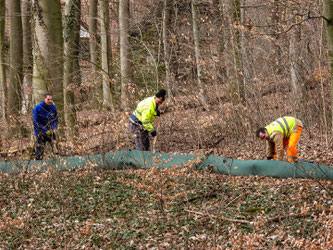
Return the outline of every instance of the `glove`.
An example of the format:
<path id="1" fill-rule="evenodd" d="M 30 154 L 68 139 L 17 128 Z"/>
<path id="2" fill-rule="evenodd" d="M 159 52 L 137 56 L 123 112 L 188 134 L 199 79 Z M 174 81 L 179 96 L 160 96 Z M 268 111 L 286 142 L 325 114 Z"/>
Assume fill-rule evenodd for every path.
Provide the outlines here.
<path id="1" fill-rule="evenodd" d="M 150 132 L 150 133 L 152 137 L 154 137 L 158 134 L 157 133 L 155 129 Z"/>
<path id="2" fill-rule="evenodd" d="M 51 136 L 53 132 L 52 130 L 48 130 L 47 132 L 44 133 L 48 136 Z"/>
<path id="3" fill-rule="evenodd" d="M 268 156 L 267 159 L 268 160 L 272 160 L 274 158 L 272 156 Z"/>
<path id="4" fill-rule="evenodd" d="M 159 109 L 157 109 L 156 112 L 156 116 L 160 116 L 160 114 L 161 114 Z"/>

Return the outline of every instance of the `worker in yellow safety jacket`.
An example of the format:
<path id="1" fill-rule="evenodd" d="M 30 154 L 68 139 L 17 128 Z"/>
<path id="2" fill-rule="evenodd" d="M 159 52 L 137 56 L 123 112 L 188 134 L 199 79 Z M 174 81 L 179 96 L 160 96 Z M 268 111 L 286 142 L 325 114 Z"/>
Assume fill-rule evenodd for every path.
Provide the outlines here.
<path id="1" fill-rule="evenodd" d="M 156 117 L 156 116 L 160 116 L 160 112 L 158 108 L 165 100 L 166 90 L 162 89 L 154 96 L 149 97 L 140 102 L 137 106 L 136 110 L 131 114 L 129 119 L 131 132 L 134 134 L 136 147 L 137 150 L 148 151 L 150 146 L 149 135 L 153 137 L 157 136 L 157 131 L 153 128 L 153 123 Z"/>
<path id="2" fill-rule="evenodd" d="M 292 162 L 297 161 L 297 150 L 296 146 L 299 140 L 303 127 L 303 123 L 299 120 L 293 117 L 289 116 L 285 116 L 280 118 L 263 128 L 259 128 L 256 132 L 256 136 L 261 139 L 266 141 L 266 155 L 268 160 L 274 159 L 275 160 L 284 160 L 284 151 L 287 147 L 286 155 L 287 153 L 287 161 Z"/>

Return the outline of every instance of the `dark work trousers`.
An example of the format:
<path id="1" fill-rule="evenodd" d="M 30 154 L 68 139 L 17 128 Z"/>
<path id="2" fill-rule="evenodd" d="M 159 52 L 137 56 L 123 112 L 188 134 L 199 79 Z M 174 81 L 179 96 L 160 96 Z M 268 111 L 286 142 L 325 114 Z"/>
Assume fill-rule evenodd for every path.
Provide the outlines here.
<path id="1" fill-rule="evenodd" d="M 142 127 L 138 125 L 134 124 L 130 122 L 130 129 L 133 134 L 134 134 L 135 138 L 136 149 L 139 150 L 144 151 L 148 151 L 150 146 L 149 136 L 149 132 Z"/>
<path id="2" fill-rule="evenodd" d="M 41 134 L 37 137 L 36 146 L 35 159 L 37 160 L 41 160 L 43 157 L 45 146 L 46 142 L 49 142 L 51 145 L 53 151 L 53 143 L 56 143 L 56 137 L 54 133 L 53 134 L 49 136 L 45 134 Z M 56 145 L 55 145 L 56 147 L 58 146 Z"/>

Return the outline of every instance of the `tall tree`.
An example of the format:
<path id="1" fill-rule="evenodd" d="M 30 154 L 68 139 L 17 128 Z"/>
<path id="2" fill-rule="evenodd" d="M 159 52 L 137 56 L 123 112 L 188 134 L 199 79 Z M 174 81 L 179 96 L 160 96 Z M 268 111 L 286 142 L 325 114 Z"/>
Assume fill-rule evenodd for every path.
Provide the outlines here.
<path id="1" fill-rule="evenodd" d="M 302 103 L 303 97 L 303 90 L 302 85 L 304 81 L 304 77 L 303 75 L 304 71 L 302 69 L 303 61 L 301 57 L 300 49 L 300 45 L 301 29 L 300 25 L 296 25 L 289 33 L 290 37 L 289 55 L 290 65 L 290 76 L 292 91 L 295 98 L 296 102 L 299 105 L 294 105 L 297 107 Z M 297 18 L 295 17 L 291 19 L 295 22 L 297 22 Z"/>
<path id="2" fill-rule="evenodd" d="M 120 57 L 121 79 L 121 105 L 124 110 L 129 110 L 128 95 L 128 88 L 131 82 L 130 63 L 130 54 L 129 31 L 129 0 L 119 0 L 119 33 L 120 53 Z"/>
<path id="3" fill-rule="evenodd" d="M 98 1 L 96 0 L 91 0 L 89 6 L 88 22 L 89 28 L 89 37 L 90 55 L 91 67 L 93 71 L 94 75 L 98 70 L 98 61 L 99 55 L 97 39 L 97 28 L 98 8 Z"/>
<path id="4" fill-rule="evenodd" d="M 5 57 L 5 50 L 4 46 L 5 38 L 5 0 L 0 0 L 0 78 L 1 86 L 0 84 L 1 90 L 1 101 L 2 117 L 7 120 L 7 93 L 8 95 L 7 88 L 6 76 Z"/>
<path id="5" fill-rule="evenodd" d="M 163 36 L 164 56 L 164 62 L 165 66 L 166 80 L 165 80 L 168 92 L 168 95 L 171 99 L 173 96 L 173 82 L 171 70 L 169 61 L 171 57 L 170 54 L 169 36 L 170 28 L 170 20 L 171 4 L 171 0 L 164 0 L 163 15 Z"/>
<path id="6" fill-rule="evenodd" d="M 323 5 L 324 12 L 324 16 L 326 21 L 326 27 L 328 46 L 328 58 L 330 66 L 331 76 L 331 106 L 332 118 L 333 116 L 333 79 L 332 75 L 333 69 L 333 1 L 331 0 L 324 0 Z M 332 119 L 332 124 L 331 129 L 333 134 L 333 117 Z"/>
<path id="7" fill-rule="evenodd" d="M 32 104 L 31 100 L 32 96 L 32 43 L 31 20 L 31 0 L 22 0 L 22 4 L 21 8 L 22 14 L 22 19 L 23 41 L 23 72 L 24 76 L 23 81 L 23 103 L 25 111 L 31 109 Z"/>
<path id="8" fill-rule="evenodd" d="M 226 64 L 225 54 L 225 49 L 227 41 L 225 33 L 230 28 L 228 27 L 229 23 L 225 21 L 225 15 L 226 5 L 225 1 L 221 0 L 214 0 L 213 3 L 214 8 L 218 13 L 216 21 L 216 27 L 213 27 L 218 30 L 217 45 L 216 52 L 218 57 L 216 61 L 218 63 L 214 63 L 214 77 L 217 81 L 218 79 L 218 75 L 220 75 L 220 81 L 227 82 L 226 71 L 227 67 L 225 66 Z"/>
<path id="9" fill-rule="evenodd" d="M 101 39 L 101 59 L 103 79 L 103 109 L 114 109 L 111 88 L 111 64 L 112 58 L 111 49 L 110 28 L 109 5 L 109 0 L 99 0 L 100 13 Z"/>
<path id="10" fill-rule="evenodd" d="M 89 29 L 89 35 L 90 57 L 91 67 L 92 73 L 91 71 L 94 81 L 95 91 L 96 95 L 95 97 L 98 101 L 102 100 L 103 96 L 103 92 L 99 69 L 100 67 L 100 51 L 97 38 L 98 36 L 98 30 L 97 26 L 98 22 L 97 23 L 98 17 L 98 0 L 91 0 L 89 3 L 88 23 Z"/>
<path id="11" fill-rule="evenodd" d="M 244 78 L 243 66 L 242 51 L 242 44 L 241 37 L 242 37 L 240 28 L 241 22 L 241 11 L 240 4 L 241 4 L 240 0 L 231 0 L 231 8 L 232 6 L 231 19 L 232 25 L 230 26 L 231 36 L 231 44 L 233 56 L 233 61 L 234 81 L 232 81 L 232 99 L 234 103 L 245 102 L 245 87 L 243 78 Z"/>
<path id="12" fill-rule="evenodd" d="M 273 61 L 275 70 L 274 72 L 277 76 L 281 74 L 283 69 L 282 64 L 281 66 L 282 50 L 280 44 L 279 45 L 280 36 L 279 34 L 280 30 L 279 26 L 281 22 L 281 13 L 282 13 L 280 5 L 280 0 L 273 0 L 272 4 L 272 8 L 270 9 L 271 13 L 271 21 L 272 23 L 271 30 L 273 41 L 271 45 L 272 47 L 272 52 L 275 53 L 274 56 L 275 60 Z"/>
<path id="13" fill-rule="evenodd" d="M 67 0 L 65 8 L 64 36 L 64 85 L 64 112 L 65 122 L 68 129 L 68 133 L 69 137 L 75 139 L 78 135 L 78 129 L 76 125 L 76 114 L 74 94 L 75 85 L 80 84 L 81 78 L 79 64 L 79 52 L 80 30 L 81 6 L 81 0 Z"/>
<path id="14" fill-rule="evenodd" d="M 40 101 L 42 99 L 42 95 L 46 92 L 52 92 L 54 102 L 57 108 L 61 124 L 63 121 L 63 113 L 62 113 L 64 105 L 63 78 L 63 44 L 61 3 L 57 0 L 35 0 L 33 7 L 34 19 L 35 35 L 33 47 L 34 48 L 33 87 L 33 98 L 35 103 Z"/>
<path id="15" fill-rule="evenodd" d="M 193 32 L 194 46 L 196 63 L 197 79 L 199 90 L 200 96 L 200 100 L 204 107 L 207 108 L 207 99 L 205 87 L 203 81 L 202 67 L 202 63 L 200 45 L 200 39 L 198 25 L 198 11 L 197 0 L 191 0 L 192 20 Z"/>
<path id="16" fill-rule="evenodd" d="M 21 107 L 22 102 L 21 89 L 23 74 L 22 70 L 23 68 L 23 45 L 22 28 L 21 9 L 20 0 L 12 0 L 8 2 L 9 18 L 9 23 L 10 45 L 10 64 L 8 90 L 8 106 L 10 114 L 19 114 Z"/>

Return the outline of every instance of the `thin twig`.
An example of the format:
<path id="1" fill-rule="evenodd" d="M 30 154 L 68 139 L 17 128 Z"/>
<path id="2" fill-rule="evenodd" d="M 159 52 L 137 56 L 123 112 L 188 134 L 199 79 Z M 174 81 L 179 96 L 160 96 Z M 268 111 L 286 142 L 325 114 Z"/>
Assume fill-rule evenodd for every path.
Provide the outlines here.
<path id="1" fill-rule="evenodd" d="M 183 205 L 190 202 L 200 199 L 212 198 L 216 198 L 217 196 L 217 192 L 215 192 L 205 195 L 194 197 L 190 199 L 183 201 L 182 201 L 177 204 L 179 207 L 179 205 Z"/>
<path id="2" fill-rule="evenodd" d="M 251 222 L 246 220 L 232 219 L 225 217 L 221 215 L 217 216 L 216 215 L 208 214 L 203 213 L 191 210 L 184 209 L 184 211 L 191 213 L 197 214 L 203 216 L 207 216 L 211 218 L 216 218 L 226 221 L 236 223 L 247 224 L 251 224 Z"/>
<path id="3" fill-rule="evenodd" d="M 278 222 L 284 219 L 289 218 L 302 218 L 311 216 L 315 213 L 321 213 L 325 212 L 328 213 L 331 211 L 323 209 L 325 210 L 318 210 L 306 212 L 303 212 L 301 213 L 282 216 L 279 215 L 272 218 L 266 221 L 265 220 L 265 224 L 268 224 L 274 222 Z"/>

